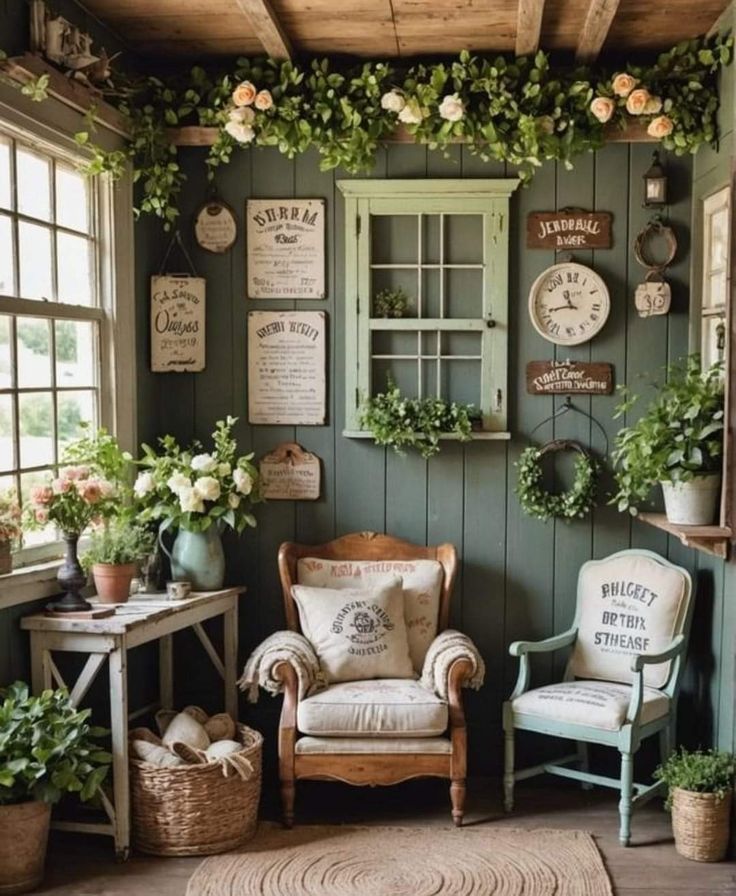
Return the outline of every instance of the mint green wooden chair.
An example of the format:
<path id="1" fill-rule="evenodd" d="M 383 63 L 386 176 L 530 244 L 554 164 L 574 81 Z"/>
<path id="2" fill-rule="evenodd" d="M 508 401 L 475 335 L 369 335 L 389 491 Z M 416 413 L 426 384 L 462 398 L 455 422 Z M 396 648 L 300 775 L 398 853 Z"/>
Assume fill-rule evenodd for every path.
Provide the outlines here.
<path id="1" fill-rule="evenodd" d="M 583 787 L 598 785 L 620 789 L 620 843 L 629 846 L 632 810 L 663 790 L 662 782 L 646 785 L 633 783 L 633 758 L 643 739 L 658 733 L 662 760 L 669 756 L 674 746 L 677 702 L 692 611 L 692 581 L 688 572 L 650 551 L 630 549 L 582 565 L 578 581 L 576 613 L 572 627 L 562 634 L 537 642 L 516 641 L 510 647 L 510 655 L 520 657 L 519 675 L 513 693 L 502 709 L 505 738 L 504 803 L 506 811 L 512 811 L 515 782 L 546 772 L 583 782 Z M 519 770 L 514 769 L 514 730 L 532 731 L 578 742 L 575 751 L 559 759 Z M 572 647 L 562 682 L 530 690 L 530 656 Z M 621 754 L 620 780 L 588 772 L 587 746 L 590 742 L 617 748 Z"/>

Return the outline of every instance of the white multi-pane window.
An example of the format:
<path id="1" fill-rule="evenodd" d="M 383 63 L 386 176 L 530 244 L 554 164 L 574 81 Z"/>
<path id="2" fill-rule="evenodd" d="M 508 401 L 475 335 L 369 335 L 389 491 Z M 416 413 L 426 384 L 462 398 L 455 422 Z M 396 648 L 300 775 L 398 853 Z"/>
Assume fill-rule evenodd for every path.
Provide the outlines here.
<path id="1" fill-rule="evenodd" d="M 704 368 L 725 359 L 728 297 L 729 293 L 730 187 L 725 187 L 703 200 L 703 274 L 701 316 L 701 357 Z"/>
<path id="2" fill-rule="evenodd" d="M 78 171 L 79 159 L 28 137 L 0 122 L 0 490 L 13 489 L 24 503 L 32 487 L 46 478 L 58 463 L 66 444 L 79 435 L 79 422 L 86 421 L 97 424 L 100 419 L 100 393 L 104 368 L 101 333 L 105 320 L 100 284 L 101 271 L 98 185 Z M 45 552 L 28 550 L 57 541 L 57 533 L 49 529 L 24 536 L 25 557 Z"/>

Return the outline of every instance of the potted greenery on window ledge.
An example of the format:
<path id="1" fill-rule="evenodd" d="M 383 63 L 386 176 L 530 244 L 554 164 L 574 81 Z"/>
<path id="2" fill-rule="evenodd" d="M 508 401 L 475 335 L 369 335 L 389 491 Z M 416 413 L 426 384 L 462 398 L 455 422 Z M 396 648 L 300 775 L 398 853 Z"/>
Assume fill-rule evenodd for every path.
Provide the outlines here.
<path id="1" fill-rule="evenodd" d="M 705 371 L 701 370 L 699 356 L 691 355 L 683 364 L 669 366 L 665 383 L 658 387 L 657 395 L 637 422 L 620 430 L 612 453 L 618 490 L 611 501 L 622 511 L 637 512 L 637 505 L 647 500 L 653 487 L 662 484 L 667 518 L 672 523 L 684 525 L 707 525 L 713 523 L 719 498 L 723 449 L 724 392 L 721 365 L 717 364 Z M 620 391 L 624 397 L 615 414 L 617 418 L 630 411 L 639 398 L 624 386 Z"/>
<path id="2" fill-rule="evenodd" d="M 393 448 L 396 453 L 403 455 L 406 449 L 416 449 L 426 460 L 439 452 L 439 441 L 442 435 L 450 434 L 462 441 L 469 441 L 478 415 L 473 405 L 466 405 L 435 398 L 412 399 L 402 395 L 397 385 L 389 379 L 386 391 L 371 398 L 364 399 L 359 410 L 359 425 L 373 435 L 376 444 Z"/>

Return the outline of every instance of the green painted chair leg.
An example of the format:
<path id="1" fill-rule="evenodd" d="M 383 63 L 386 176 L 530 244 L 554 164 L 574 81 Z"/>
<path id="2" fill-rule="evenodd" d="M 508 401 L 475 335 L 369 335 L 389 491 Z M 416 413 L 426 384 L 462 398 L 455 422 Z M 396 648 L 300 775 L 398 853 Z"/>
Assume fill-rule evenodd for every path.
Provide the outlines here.
<path id="1" fill-rule="evenodd" d="M 620 824 L 619 840 L 622 846 L 629 847 L 630 840 L 633 782 L 633 754 L 621 752 L 621 792 L 619 804 Z"/>
<path id="2" fill-rule="evenodd" d="M 588 743 L 581 741 L 577 741 L 577 750 L 579 758 L 580 770 L 587 774 L 589 771 L 589 762 Z M 583 790 L 589 791 L 593 789 L 593 783 L 584 780 L 581 784 Z"/>
<path id="3" fill-rule="evenodd" d="M 504 771 L 503 785 L 504 789 L 504 811 L 512 812 L 514 805 L 514 733 L 513 728 L 505 732 Z"/>

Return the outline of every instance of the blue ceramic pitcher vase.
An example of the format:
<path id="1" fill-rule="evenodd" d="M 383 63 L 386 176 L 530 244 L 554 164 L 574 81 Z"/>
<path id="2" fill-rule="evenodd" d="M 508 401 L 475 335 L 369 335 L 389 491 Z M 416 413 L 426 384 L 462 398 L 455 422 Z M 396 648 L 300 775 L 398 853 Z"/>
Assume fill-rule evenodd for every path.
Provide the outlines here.
<path id="1" fill-rule="evenodd" d="M 222 588 L 225 574 L 225 559 L 218 525 L 213 525 L 203 532 L 194 532 L 179 528 L 170 552 L 162 539 L 167 526 L 165 522 L 159 529 L 158 541 L 163 551 L 170 560 L 172 580 L 189 581 L 194 591 L 210 591 Z"/>

